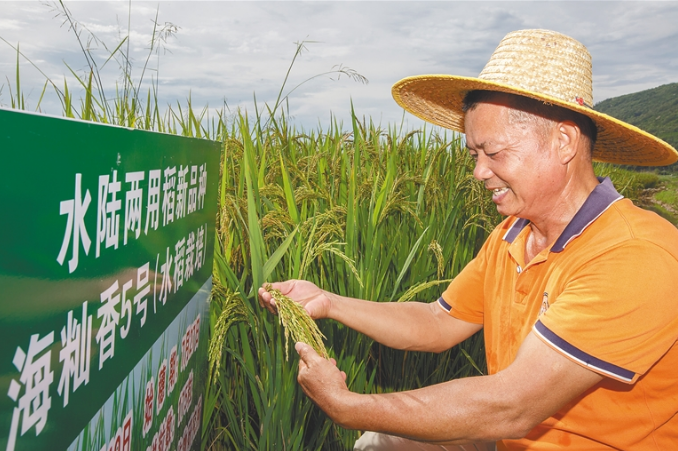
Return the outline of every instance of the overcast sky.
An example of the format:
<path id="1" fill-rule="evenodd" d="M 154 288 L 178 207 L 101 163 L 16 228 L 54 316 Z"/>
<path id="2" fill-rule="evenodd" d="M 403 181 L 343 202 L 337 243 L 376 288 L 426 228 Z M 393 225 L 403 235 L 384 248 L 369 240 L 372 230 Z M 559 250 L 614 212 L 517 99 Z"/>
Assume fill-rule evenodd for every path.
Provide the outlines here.
<path id="1" fill-rule="evenodd" d="M 109 50 L 89 42 L 100 66 L 127 33 L 129 19 L 131 27 L 129 52 L 133 63 L 133 79 L 138 80 L 147 57 L 156 11 L 160 25 L 170 23 L 179 27 L 149 63 L 146 79 L 158 76 L 160 105 L 185 103 L 190 93 L 194 107 L 221 107 L 225 101 L 232 114 L 239 108 L 254 113 L 253 94 L 262 109 L 265 102 L 272 106 L 296 50 L 295 42 L 311 41 L 295 63 L 288 80 L 288 90 L 307 79 L 338 66 L 353 69 L 370 81 L 364 85 L 345 76 L 320 76 L 304 84 L 290 96 L 289 108 L 295 123 L 306 128 L 327 127 L 331 114 L 349 125 L 351 99 L 357 113 L 383 125 L 400 123 L 404 114 L 391 98 L 391 84 L 406 76 L 431 73 L 477 76 L 503 36 L 509 31 L 528 28 L 547 28 L 567 34 L 586 44 L 593 57 L 594 102 L 678 81 L 678 1 L 646 2 L 537 1 L 533 2 L 381 1 L 370 2 L 338 1 L 290 2 L 179 1 L 133 2 L 123 1 L 65 1 L 74 18 L 102 41 Z M 0 37 L 12 44 L 61 87 L 65 77 L 71 90 L 78 86 L 68 66 L 81 75 L 87 66 L 75 36 L 54 9 L 39 1 L 12 2 L 0 1 Z M 0 105 L 9 106 L 11 89 L 16 90 L 16 51 L 0 40 Z M 36 107 L 45 78 L 21 57 L 21 88 L 31 108 Z M 110 90 L 122 80 L 116 62 L 109 62 L 102 72 L 103 81 Z M 55 96 L 46 95 L 41 108 L 50 114 L 61 114 Z M 407 127 L 420 126 L 419 119 L 406 115 Z M 80 27 L 85 44 L 88 33 Z"/>

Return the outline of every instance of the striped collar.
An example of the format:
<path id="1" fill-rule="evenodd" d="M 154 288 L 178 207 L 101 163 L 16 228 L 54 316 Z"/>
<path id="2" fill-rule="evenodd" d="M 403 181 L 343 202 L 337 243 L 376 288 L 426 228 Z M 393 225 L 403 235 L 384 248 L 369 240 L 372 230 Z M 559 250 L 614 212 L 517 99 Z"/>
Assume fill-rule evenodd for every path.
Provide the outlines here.
<path id="1" fill-rule="evenodd" d="M 600 184 L 596 186 L 587 199 L 563 231 L 550 250 L 552 252 L 562 252 L 571 241 L 583 233 L 585 229 L 607 210 L 614 203 L 624 197 L 616 191 L 609 177 L 603 178 L 598 177 Z M 522 230 L 525 227 L 530 223 L 528 219 L 518 218 L 513 224 L 503 237 L 504 241 L 512 243 Z"/>

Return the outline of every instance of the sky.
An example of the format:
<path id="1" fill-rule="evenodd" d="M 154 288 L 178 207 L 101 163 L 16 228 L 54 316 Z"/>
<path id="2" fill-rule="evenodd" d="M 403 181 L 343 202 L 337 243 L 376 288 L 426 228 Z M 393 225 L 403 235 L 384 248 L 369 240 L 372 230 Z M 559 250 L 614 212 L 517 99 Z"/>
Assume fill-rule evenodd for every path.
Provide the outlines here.
<path id="1" fill-rule="evenodd" d="M 326 129 L 332 118 L 350 127 L 351 103 L 358 117 L 367 118 L 384 127 L 393 124 L 410 128 L 422 126 L 422 121 L 404 112 L 390 96 L 391 85 L 406 76 L 428 74 L 478 75 L 503 36 L 510 31 L 529 28 L 546 28 L 572 36 L 588 47 L 593 59 L 594 102 L 678 81 L 678 1 L 643 2 L 621 1 L 498 1 L 373 1 L 369 2 L 347 1 L 163 1 L 64 1 L 80 33 L 80 43 L 91 51 L 110 96 L 122 82 L 120 67 L 116 60 L 105 61 L 126 35 L 130 37 L 121 48 L 130 58 L 133 79 L 137 84 L 141 78 L 144 97 L 152 80 L 157 80 L 159 105 L 186 105 L 189 95 L 194 109 L 208 108 L 212 111 L 225 107 L 228 115 L 242 110 L 251 115 L 255 113 L 255 96 L 259 111 L 273 106 L 301 41 L 305 48 L 292 64 L 283 94 L 291 93 L 287 104 L 292 122 L 303 129 Z M 46 75 L 61 88 L 65 81 L 77 98 L 83 94 L 70 70 L 82 77 L 88 68 L 79 41 L 55 5 L 34 1 L 0 1 L 0 39 L 0 73 L 0 106 L 9 107 L 11 93 L 16 93 L 17 45 L 23 55 L 19 60 L 21 90 L 31 110 L 39 104 L 42 112 L 61 115 L 61 106 L 50 87 L 40 102 Z M 159 29 L 174 31 L 149 52 L 156 15 Z M 352 78 L 338 69 L 361 75 Z"/>

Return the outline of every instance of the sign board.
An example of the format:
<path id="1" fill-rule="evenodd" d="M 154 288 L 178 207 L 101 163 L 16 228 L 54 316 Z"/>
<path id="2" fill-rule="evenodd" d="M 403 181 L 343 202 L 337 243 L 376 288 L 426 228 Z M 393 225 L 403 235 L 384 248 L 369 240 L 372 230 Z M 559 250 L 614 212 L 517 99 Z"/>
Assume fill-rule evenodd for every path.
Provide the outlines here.
<path id="1" fill-rule="evenodd" d="M 0 451 L 50 450 L 87 451 L 130 451 L 199 450 L 203 395 L 206 381 L 208 310 L 215 231 L 220 143 L 0 109 Z"/>

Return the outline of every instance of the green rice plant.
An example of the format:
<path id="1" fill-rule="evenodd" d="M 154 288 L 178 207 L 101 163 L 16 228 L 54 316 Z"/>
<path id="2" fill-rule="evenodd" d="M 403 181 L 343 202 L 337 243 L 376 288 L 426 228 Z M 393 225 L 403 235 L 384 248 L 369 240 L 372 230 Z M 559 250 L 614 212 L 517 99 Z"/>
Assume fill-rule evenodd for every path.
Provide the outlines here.
<path id="1" fill-rule="evenodd" d="M 650 171 L 641 171 L 643 172 L 636 171 L 637 183 L 644 189 L 654 189 L 659 187 L 661 183 L 660 177 L 657 173 Z"/>
<path id="2" fill-rule="evenodd" d="M 347 449 L 357 437 L 357 433 L 336 427 L 303 396 L 291 377 L 291 387 L 283 387 L 290 404 L 303 413 L 292 423 L 273 425 L 266 413 L 271 408 L 265 395 L 274 381 L 272 368 L 282 368 L 282 374 L 295 374 L 296 366 L 281 354 L 285 346 L 283 329 L 253 301 L 259 280 L 279 280 L 302 277 L 339 294 L 384 302 L 390 299 L 435 300 L 441 287 L 473 257 L 493 223 L 499 220 L 490 201 L 472 177 L 472 162 L 463 150 L 460 141 L 423 130 L 400 137 L 394 129 L 387 131 L 353 118 L 353 133 L 346 133 L 336 122 L 326 131 L 298 132 L 282 119 L 269 118 L 267 127 L 251 128 L 243 119 L 228 129 L 222 172 L 219 241 L 214 273 L 234 292 L 250 294 L 242 297 L 252 318 L 231 328 L 227 334 L 222 368 L 231 376 L 219 384 L 223 394 L 220 415 L 216 416 L 213 436 L 228 437 L 230 449 L 273 446 L 295 448 L 290 427 L 307 431 L 296 449 Z M 355 392 L 372 393 L 410 389 L 484 371 L 482 336 L 440 355 L 389 350 L 329 319 L 317 322 L 335 355 L 338 367 L 347 373 L 347 385 Z M 265 442 L 255 441 L 256 431 L 268 431 Z M 275 254 L 275 261 L 264 274 L 262 262 L 269 262 Z M 340 246 L 344 258 L 330 249 Z M 249 387 L 238 392 L 231 386 Z M 246 424 L 237 418 L 252 418 Z"/>
<path id="3" fill-rule="evenodd" d="M 218 282 L 214 284 L 211 296 L 213 302 L 217 297 L 222 299 L 223 310 L 212 323 L 211 331 L 208 349 L 208 360 L 210 377 L 219 378 L 220 363 L 222 359 L 223 347 L 226 333 L 230 328 L 235 323 L 246 319 L 246 314 L 239 293 L 234 293 L 230 292 Z"/>
<path id="4" fill-rule="evenodd" d="M 673 207 L 673 209 L 678 209 L 678 191 L 675 189 L 678 185 L 675 181 L 671 180 L 671 176 L 662 176 L 669 181 L 665 183 L 673 188 L 673 189 L 664 190 L 656 193 L 655 197 L 658 201 Z"/>
<path id="5" fill-rule="evenodd" d="M 635 202 L 639 202 L 644 190 L 650 187 L 654 187 L 658 182 L 658 176 L 655 174 L 650 174 L 634 171 L 608 163 L 594 163 L 594 170 L 597 176 L 602 177 L 609 177 L 619 193 Z"/>
<path id="6" fill-rule="evenodd" d="M 226 334 L 223 365 L 217 381 L 213 386 L 218 394 L 218 411 L 210 428 L 206 445 L 210 449 L 305 449 L 303 438 L 307 430 L 306 425 L 316 417 L 311 413 L 315 407 L 302 394 L 296 382 L 296 365 L 283 358 L 282 330 L 270 330 L 264 325 L 259 311 L 247 302 L 245 309 L 247 319 L 232 326 Z"/>

